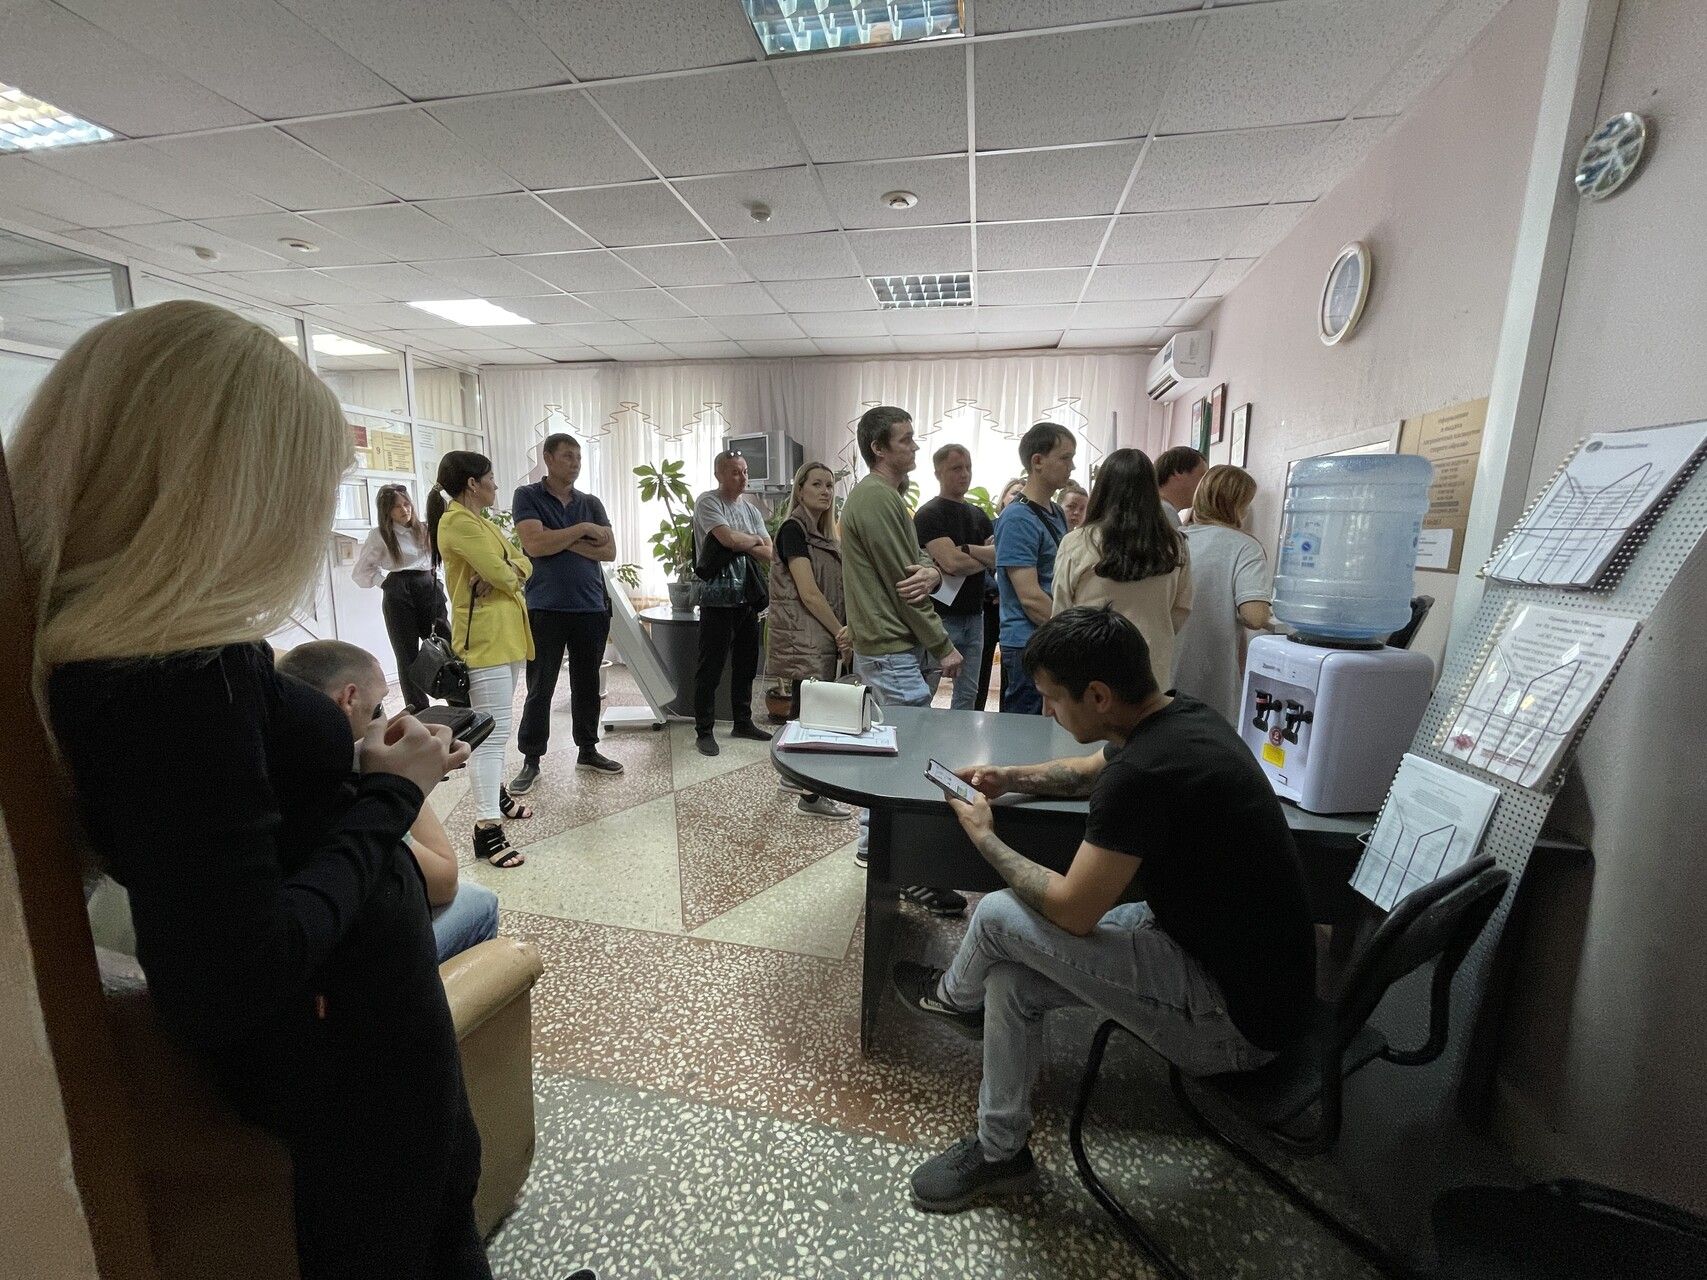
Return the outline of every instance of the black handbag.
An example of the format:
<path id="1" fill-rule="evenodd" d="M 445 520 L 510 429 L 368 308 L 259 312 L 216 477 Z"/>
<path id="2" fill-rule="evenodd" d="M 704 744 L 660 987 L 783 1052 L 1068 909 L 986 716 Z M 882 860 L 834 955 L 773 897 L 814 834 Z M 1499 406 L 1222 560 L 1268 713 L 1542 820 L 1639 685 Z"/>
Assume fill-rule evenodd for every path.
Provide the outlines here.
<path id="1" fill-rule="evenodd" d="M 448 637 L 434 633 L 423 642 L 415 659 L 411 662 L 409 672 L 411 680 L 430 695 L 457 707 L 468 707 L 470 703 L 470 678 L 468 666 L 463 658 L 456 654 Z M 470 586 L 469 629 L 471 633 L 474 605 L 474 588 Z"/>

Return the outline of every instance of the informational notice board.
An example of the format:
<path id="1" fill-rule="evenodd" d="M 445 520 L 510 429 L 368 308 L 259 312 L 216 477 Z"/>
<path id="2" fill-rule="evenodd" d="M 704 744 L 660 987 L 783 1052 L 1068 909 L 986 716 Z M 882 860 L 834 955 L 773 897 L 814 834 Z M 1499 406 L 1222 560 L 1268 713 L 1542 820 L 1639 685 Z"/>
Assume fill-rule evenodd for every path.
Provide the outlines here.
<path id="1" fill-rule="evenodd" d="M 1489 400 L 1485 398 L 1457 404 L 1402 421 L 1397 452 L 1425 456 L 1435 468 L 1418 549 L 1417 569 L 1455 572 L 1459 570 Z"/>

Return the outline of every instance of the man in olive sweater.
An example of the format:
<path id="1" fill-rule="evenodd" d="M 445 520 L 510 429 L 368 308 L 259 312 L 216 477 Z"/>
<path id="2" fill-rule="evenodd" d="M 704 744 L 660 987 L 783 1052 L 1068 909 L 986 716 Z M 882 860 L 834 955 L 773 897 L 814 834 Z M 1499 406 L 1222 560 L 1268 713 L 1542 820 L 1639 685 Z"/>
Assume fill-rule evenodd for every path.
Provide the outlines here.
<path id="1" fill-rule="evenodd" d="M 882 705 L 927 706 L 932 693 L 923 676 L 927 653 L 951 680 L 963 663 L 928 599 L 940 582 L 940 573 L 919 547 L 916 531 L 901 494 L 914 467 L 917 450 L 911 416 L 898 407 L 882 406 L 869 409 L 857 423 L 858 446 L 872 473 L 856 485 L 844 504 L 841 521 L 844 587 L 856 674 Z M 903 890 L 903 896 L 940 915 L 963 913 L 966 899 L 951 891 L 914 887 Z M 865 866 L 869 844 L 869 812 L 861 811 L 858 862 Z"/>

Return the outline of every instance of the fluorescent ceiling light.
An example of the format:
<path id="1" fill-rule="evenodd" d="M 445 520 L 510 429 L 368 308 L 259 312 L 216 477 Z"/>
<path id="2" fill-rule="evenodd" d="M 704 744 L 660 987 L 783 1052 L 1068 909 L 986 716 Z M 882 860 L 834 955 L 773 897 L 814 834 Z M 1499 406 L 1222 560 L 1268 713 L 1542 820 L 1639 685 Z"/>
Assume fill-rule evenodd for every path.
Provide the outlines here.
<path id="1" fill-rule="evenodd" d="M 961 0 L 742 0 L 748 16 L 768 56 L 901 43 L 963 35 Z"/>
<path id="2" fill-rule="evenodd" d="M 869 277 L 869 282 L 882 309 L 971 306 L 973 302 L 971 276 L 967 273 L 928 275 L 880 276 Z"/>
<path id="3" fill-rule="evenodd" d="M 0 151 L 28 151 L 108 140 L 116 136 L 113 132 L 32 97 L 17 88 L 0 83 Z"/>
<path id="4" fill-rule="evenodd" d="M 396 354 L 382 348 L 334 333 L 314 333 L 310 343 L 317 354 L 331 356 L 366 356 Z M 288 345 L 294 346 L 294 339 L 286 339 Z"/>
<path id="5" fill-rule="evenodd" d="M 533 321 L 481 299 L 449 300 L 409 302 L 410 306 L 462 325 L 473 326 L 501 326 L 532 325 Z"/>

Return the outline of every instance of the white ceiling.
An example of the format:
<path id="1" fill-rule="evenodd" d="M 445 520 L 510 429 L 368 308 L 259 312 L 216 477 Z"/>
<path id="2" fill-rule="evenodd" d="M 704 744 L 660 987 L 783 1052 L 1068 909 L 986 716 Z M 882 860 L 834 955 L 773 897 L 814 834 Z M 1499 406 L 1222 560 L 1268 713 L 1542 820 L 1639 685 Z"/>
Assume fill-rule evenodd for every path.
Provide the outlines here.
<path id="1" fill-rule="evenodd" d="M 1206 312 L 1473 42 L 1504 0 L 968 0 L 969 39 L 765 61 L 737 0 L 58 0 L 10 0 L 0 79 L 123 134 L 128 140 L 0 159 L 0 216 L 214 283 L 257 300 L 298 305 L 327 325 L 480 363 L 1150 346 Z M 863 275 L 975 271 L 975 308 L 881 313 Z M 477 330 L 452 326 L 403 303 L 468 295 L 489 299 L 539 323 Z M 897 214 L 878 202 L 891 189 L 915 191 L 919 205 Z M 319 246 L 311 255 L 285 248 L 288 237 Z M 769 222 L 749 218 L 754 201 L 771 206 Z"/>

